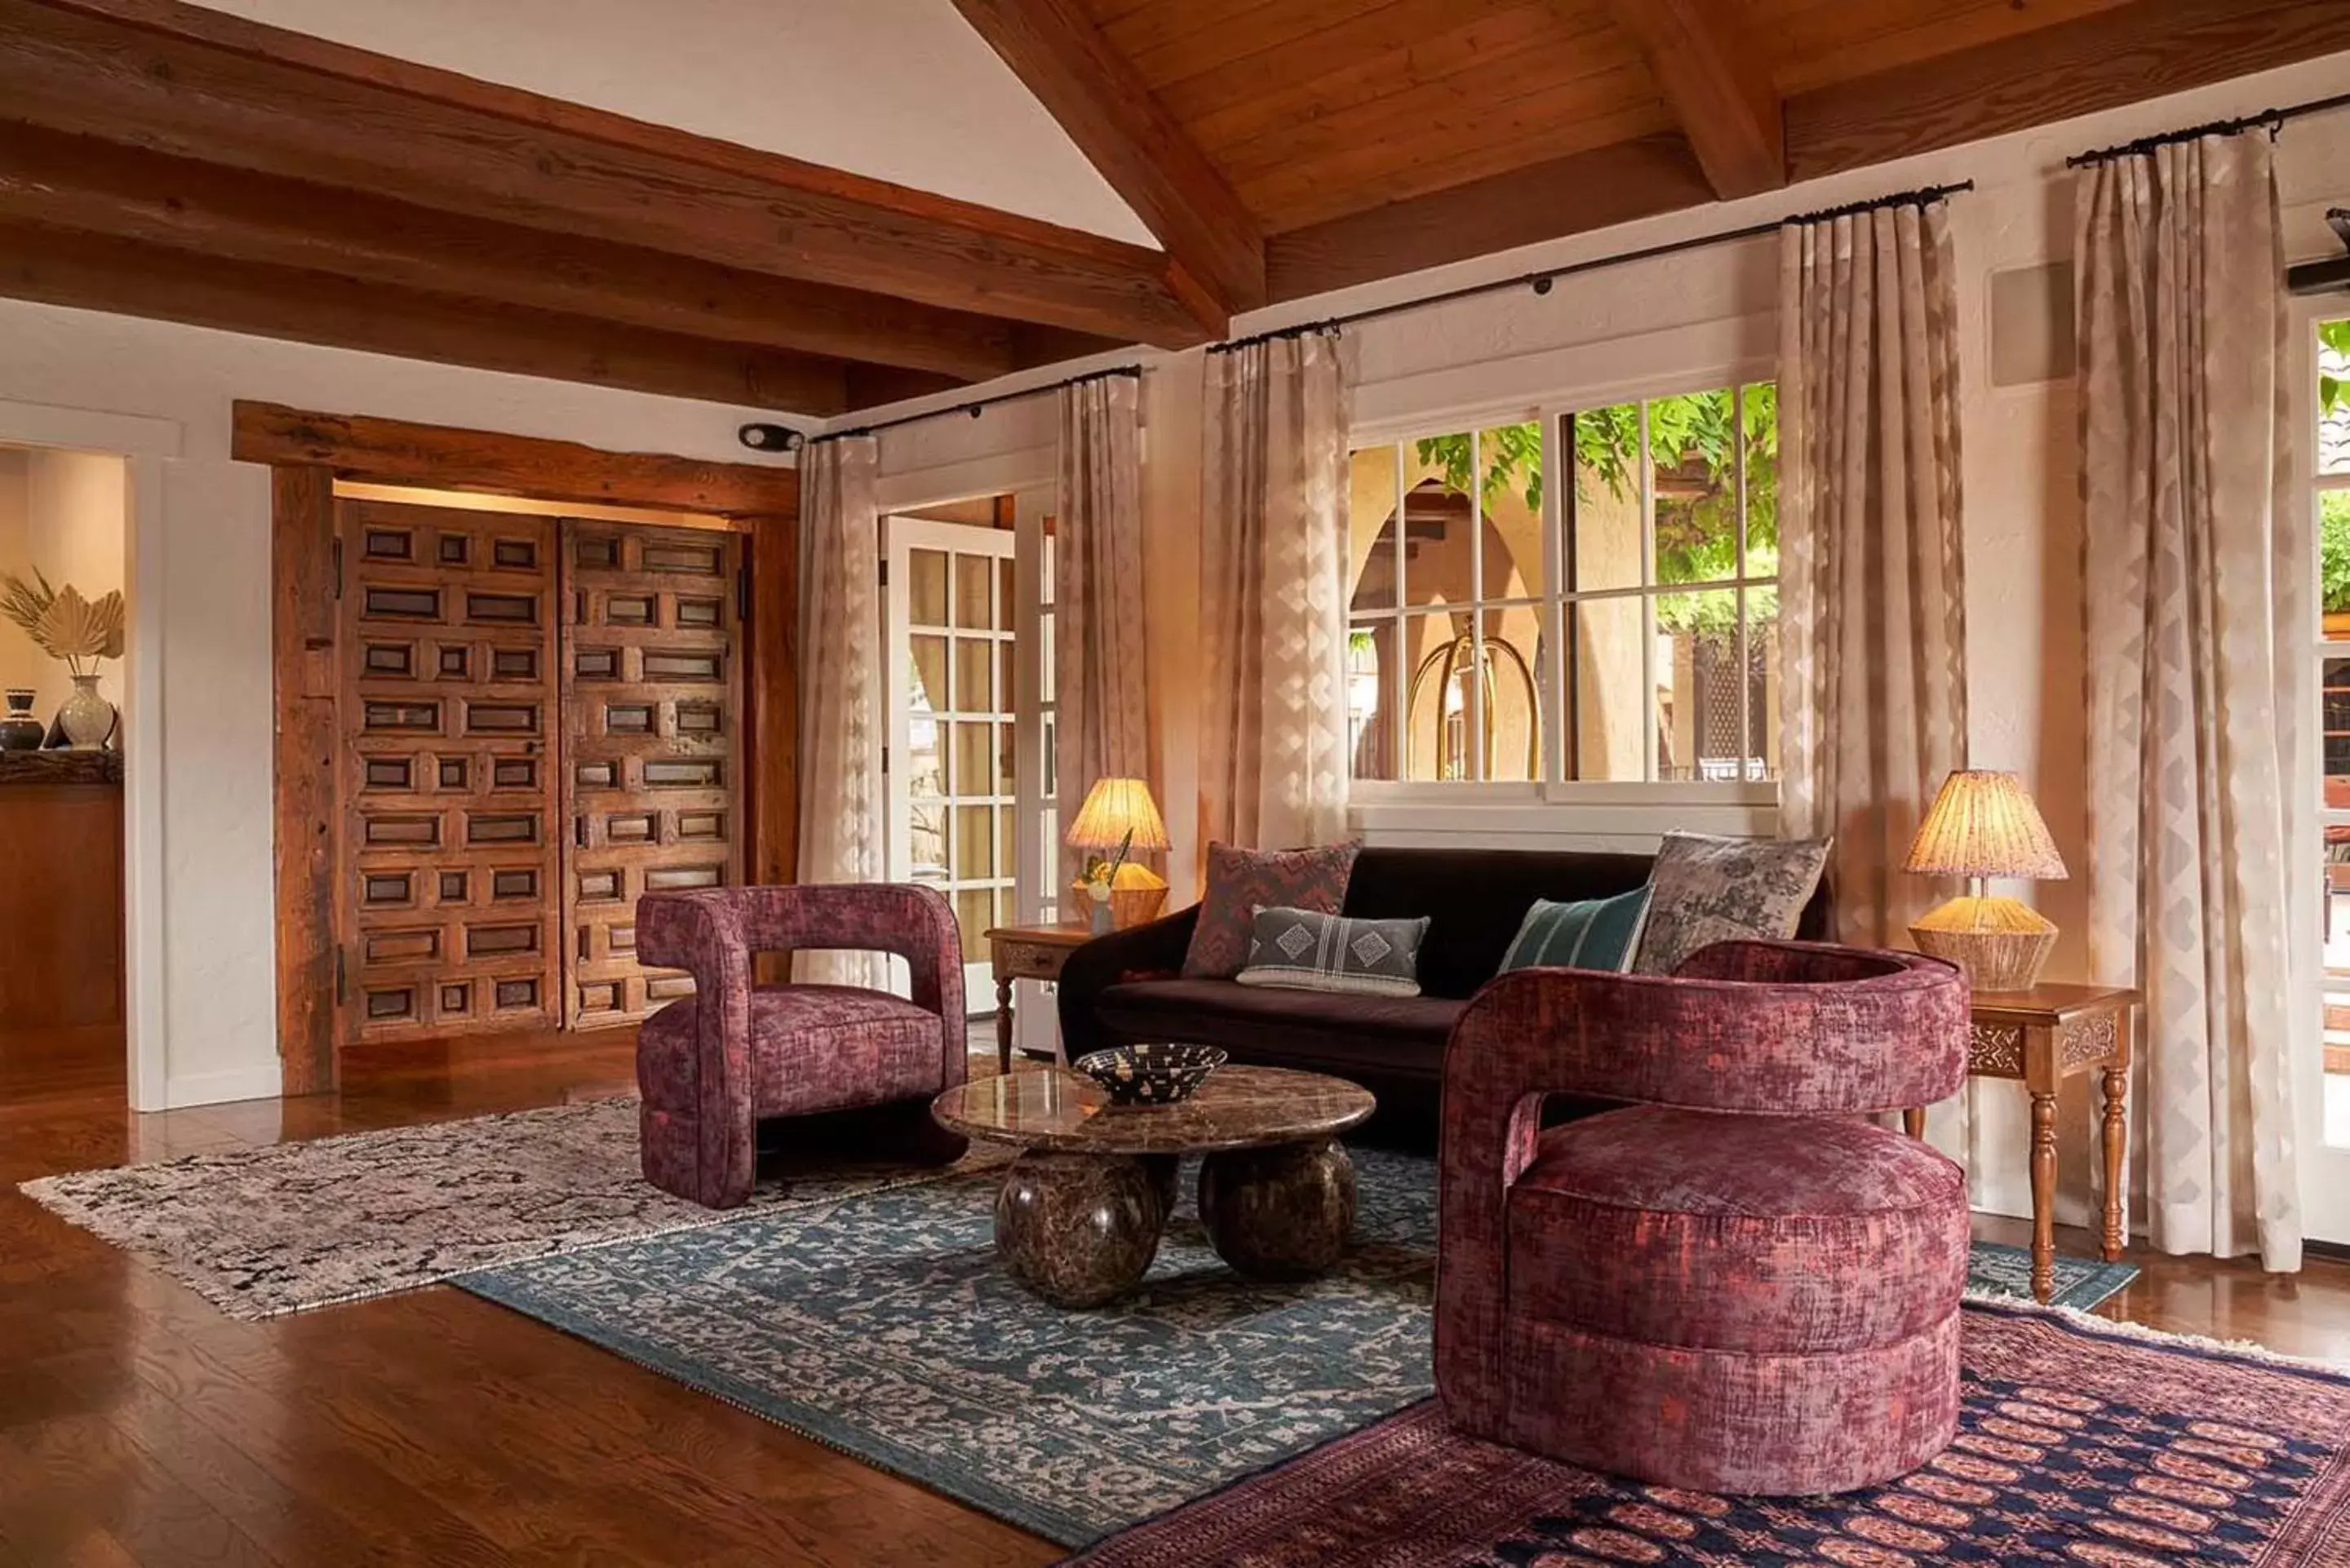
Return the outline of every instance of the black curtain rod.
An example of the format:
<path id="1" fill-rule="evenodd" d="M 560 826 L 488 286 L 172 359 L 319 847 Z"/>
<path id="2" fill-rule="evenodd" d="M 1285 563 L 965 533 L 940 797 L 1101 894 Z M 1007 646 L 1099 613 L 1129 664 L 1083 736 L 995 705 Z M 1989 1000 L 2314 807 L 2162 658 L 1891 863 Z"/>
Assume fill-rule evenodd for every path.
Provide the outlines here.
<path id="1" fill-rule="evenodd" d="M 2350 94 L 2340 94 L 2240 118 L 2215 121 L 2147 137 L 2068 157 L 2067 167 L 2079 167 L 2148 153 L 2165 146 L 2212 136 L 2235 135 L 2250 130 L 2265 127 L 2272 137 L 2287 121 L 2350 105 Z"/>
<path id="2" fill-rule="evenodd" d="M 1546 295 L 1559 278 L 1767 235 L 1791 225 L 1808 224 L 1886 208 L 1927 204 L 1975 188 L 1972 180 L 1954 184 L 1925 188 L 1786 216 L 1737 228 L 1596 258 L 1309 322 L 1212 345 L 1209 352 L 1230 352 L 1260 343 L 1315 334 L 1334 334 L 1346 327 L 1500 292 L 1529 287 L 1536 295 Z"/>
<path id="3" fill-rule="evenodd" d="M 1971 180 L 1952 184 L 1929 187 L 1782 217 L 1739 228 L 1586 260 L 1505 279 L 1467 286 L 1211 345 L 1209 352 L 1229 352 L 1254 344 L 1313 333 L 1335 333 L 1347 327 L 1524 286 L 1545 296 L 1558 278 L 1770 234 L 1790 225 L 1816 223 L 1886 208 L 1927 204 L 1975 188 Z M 1140 365 L 1128 365 L 1091 372 L 1054 382 L 965 402 L 947 408 L 808 437 L 801 444 L 811 445 L 854 436 L 864 436 L 961 412 L 975 418 L 989 408 L 1097 379 L 1117 377 L 1141 377 Z"/>
<path id="4" fill-rule="evenodd" d="M 808 437 L 804 444 L 812 445 L 851 437 L 868 436 L 885 431 L 962 412 L 974 419 L 989 408 L 1102 379 L 1141 377 L 1142 369 L 1139 364 L 1108 368 L 1018 390 L 1002 393 L 941 409 Z"/>

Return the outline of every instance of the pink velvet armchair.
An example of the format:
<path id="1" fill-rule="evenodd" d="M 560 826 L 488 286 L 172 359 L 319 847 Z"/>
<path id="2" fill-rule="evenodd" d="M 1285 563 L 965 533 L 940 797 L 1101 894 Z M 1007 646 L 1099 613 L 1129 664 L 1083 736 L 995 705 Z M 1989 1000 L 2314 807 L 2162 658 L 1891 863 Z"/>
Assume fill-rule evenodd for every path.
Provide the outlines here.
<path id="1" fill-rule="evenodd" d="M 935 889 L 908 885 L 761 886 L 644 896 L 637 907 L 637 952 L 648 964 L 690 971 L 696 995 L 666 1007 L 640 1026 L 638 1049 L 642 1168 L 648 1182 L 713 1209 L 744 1203 L 754 1185 L 759 1120 L 907 1102 L 902 1153 L 911 1160 L 942 1164 L 960 1157 L 967 1145 L 931 1122 L 927 1102 L 965 1079 L 967 1065 L 962 952 L 952 909 Z M 877 991 L 829 985 L 755 985 L 754 959 L 801 950 L 869 950 L 905 957 L 912 976 L 910 1001 Z"/>
<path id="2" fill-rule="evenodd" d="M 1443 1101 L 1435 1382 L 1448 1420 L 1464 1432 L 1655 1484 L 1730 1494 L 1794 1495 L 1850 1490 L 1906 1473 L 1939 1451 L 1954 1434 L 1959 1396 L 1959 1310 L 1967 1268 L 1969 1218 L 1963 1171 L 1937 1151 L 1854 1114 L 1931 1104 L 1963 1083 L 1969 992 L 1958 970 L 1918 955 L 1797 943 L 1731 942 L 1701 950 L 1669 978 L 1540 968 L 1504 974 L 1477 994 L 1450 1040 Z M 1633 1105 L 1543 1131 L 1540 1108 L 1550 1093 L 1626 1099 Z"/>

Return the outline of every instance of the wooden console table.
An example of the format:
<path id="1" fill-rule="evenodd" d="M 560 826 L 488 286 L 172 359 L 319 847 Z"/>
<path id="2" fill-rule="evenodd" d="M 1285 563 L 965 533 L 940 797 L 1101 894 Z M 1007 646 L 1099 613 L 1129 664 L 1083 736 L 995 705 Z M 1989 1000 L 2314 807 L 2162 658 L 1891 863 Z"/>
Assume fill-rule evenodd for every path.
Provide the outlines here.
<path id="1" fill-rule="evenodd" d="M 996 996 L 996 1025 L 1000 1071 L 1010 1071 L 1013 1049 L 1013 993 L 1014 980 L 1056 981 L 1069 954 L 1095 936 L 1089 926 L 1077 923 L 989 929 L 983 934 L 990 946 Z"/>
<path id="2" fill-rule="evenodd" d="M 2117 1261 L 2125 1245 L 2121 1189 L 2126 1138 L 2126 1102 L 2138 994 L 2135 990 L 2046 982 L 2026 992 L 1975 993 L 1970 1030 L 1970 1075 L 2022 1081 L 2030 1094 L 2032 1112 L 2031 1180 L 2033 1209 L 2031 1281 L 2034 1298 L 2045 1303 L 2054 1291 L 2054 1207 L 2057 1173 L 2056 1100 L 2063 1079 L 2091 1071 L 2102 1073 L 2102 1145 L 2105 1187 L 2101 1251 L 2106 1262 Z M 1912 1136 L 1923 1136 L 1924 1111 L 1913 1108 L 1904 1118 Z"/>
<path id="3" fill-rule="evenodd" d="M 125 921 L 122 756 L 115 752 L 58 750 L 0 753 L 0 846 L 5 846 L 5 870 L 0 877 L 0 1029 L 28 1030 L 120 1025 L 124 1016 Z"/>

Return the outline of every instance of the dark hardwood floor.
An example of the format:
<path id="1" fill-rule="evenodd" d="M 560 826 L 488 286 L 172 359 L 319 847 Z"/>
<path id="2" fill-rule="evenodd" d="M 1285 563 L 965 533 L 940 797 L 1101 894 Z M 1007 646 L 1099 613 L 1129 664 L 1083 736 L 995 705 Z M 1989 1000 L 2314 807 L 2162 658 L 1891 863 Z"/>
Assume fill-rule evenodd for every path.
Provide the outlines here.
<path id="1" fill-rule="evenodd" d="M 14 1184 L 41 1174 L 604 1096 L 633 1089 L 631 1033 L 583 1035 L 505 1037 L 384 1050 L 349 1062 L 342 1094 L 142 1116 L 125 1111 L 120 1035 L 102 1032 L 0 1036 L 0 1565 L 282 1565 L 579 1563 L 749 1565 L 1038 1565 L 1062 1554 L 1046 1542 L 481 1300 L 444 1287 L 252 1324 L 226 1319 L 194 1294 L 17 1195 Z"/>
<path id="2" fill-rule="evenodd" d="M 475 1298 L 443 1287 L 253 1324 L 227 1320 L 183 1288 L 39 1210 L 13 1187 L 40 1174 L 603 1096 L 631 1085 L 630 1034 L 503 1037 L 381 1050 L 349 1061 L 341 1094 L 141 1116 L 125 1111 L 119 1033 L 0 1035 L 0 1565 L 415 1564 L 948 1564 L 975 1568 L 1053 1562 L 1052 1545 Z M 2287 1353 L 2350 1359 L 2350 1265 L 2321 1261 L 2297 1278 L 2266 1276 L 2251 1265 L 2133 1254 L 2146 1272 L 2106 1313 L 2179 1332 L 2257 1341 Z M 1984 1235 L 2021 1242 L 2017 1221 L 1982 1220 Z M 2086 1234 L 2064 1233 L 2060 1245 L 2085 1255 Z"/>

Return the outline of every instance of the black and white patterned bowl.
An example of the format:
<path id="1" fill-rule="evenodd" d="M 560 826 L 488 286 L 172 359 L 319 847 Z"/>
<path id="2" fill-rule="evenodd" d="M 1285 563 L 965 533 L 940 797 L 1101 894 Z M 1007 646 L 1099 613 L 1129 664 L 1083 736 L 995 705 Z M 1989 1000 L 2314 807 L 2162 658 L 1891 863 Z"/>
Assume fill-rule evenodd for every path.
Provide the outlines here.
<path id="1" fill-rule="evenodd" d="M 1087 1054 L 1076 1060 L 1075 1066 L 1102 1086 L 1116 1105 L 1166 1105 L 1186 1100 L 1229 1055 L 1224 1050 L 1208 1045 L 1156 1043 L 1117 1046 Z"/>

